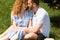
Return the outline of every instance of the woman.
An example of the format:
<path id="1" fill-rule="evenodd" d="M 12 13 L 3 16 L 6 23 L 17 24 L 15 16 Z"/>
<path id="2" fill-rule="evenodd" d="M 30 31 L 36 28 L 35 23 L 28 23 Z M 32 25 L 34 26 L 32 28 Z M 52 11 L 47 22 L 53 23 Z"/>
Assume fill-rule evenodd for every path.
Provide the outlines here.
<path id="1" fill-rule="evenodd" d="M 13 7 L 11 14 L 11 19 L 12 25 L 10 29 L 10 32 L 5 35 L 1 40 L 8 40 L 8 39 L 12 40 L 16 40 L 18 37 L 19 30 L 23 30 L 27 29 L 29 21 L 32 17 L 33 15 L 32 11 L 27 10 L 27 1 L 29 0 L 16 0 Z"/>

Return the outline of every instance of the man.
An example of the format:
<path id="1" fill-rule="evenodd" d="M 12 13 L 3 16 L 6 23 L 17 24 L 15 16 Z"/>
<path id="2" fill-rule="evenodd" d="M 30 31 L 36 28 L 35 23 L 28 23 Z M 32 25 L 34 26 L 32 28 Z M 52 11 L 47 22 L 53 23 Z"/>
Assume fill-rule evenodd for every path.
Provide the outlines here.
<path id="1" fill-rule="evenodd" d="M 34 13 L 34 15 L 32 19 L 32 27 L 29 28 L 29 32 L 27 32 L 31 34 L 27 34 L 24 38 L 26 39 L 31 38 L 36 38 L 37 36 L 37 40 L 44 40 L 44 38 L 49 37 L 50 29 L 50 21 L 48 13 L 43 9 L 44 8 L 39 7 L 39 0 L 28 0 L 28 5 L 31 10 L 32 8 L 32 10 Z"/>
<path id="2" fill-rule="evenodd" d="M 50 29 L 50 21 L 48 13 L 43 9 L 44 8 L 39 7 L 39 0 L 28 0 L 28 5 L 30 9 L 31 7 L 34 12 L 33 20 L 32 23 L 33 23 L 32 26 L 33 27 L 35 28 L 31 28 L 31 32 L 35 32 L 33 31 L 38 32 L 36 31 L 40 30 L 40 33 L 38 34 L 40 34 L 44 37 L 49 37 Z M 34 31 L 34 29 L 35 29 L 35 30 Z"/>

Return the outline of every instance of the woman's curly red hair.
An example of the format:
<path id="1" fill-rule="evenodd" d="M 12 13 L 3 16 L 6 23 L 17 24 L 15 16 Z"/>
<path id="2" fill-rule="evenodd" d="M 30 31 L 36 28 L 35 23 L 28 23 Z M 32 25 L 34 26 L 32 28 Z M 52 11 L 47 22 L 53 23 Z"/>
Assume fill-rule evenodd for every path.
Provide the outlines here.
<path id="1" fill-rule="evenodd" d="M 24 4 L 22 3 L 25 3 L 29 0 L 16 0 L 13 6 L 12 10 L 13 14 L 17 14 L 16 15 L 19 13 L 20 13 L 22 5 Z"/>

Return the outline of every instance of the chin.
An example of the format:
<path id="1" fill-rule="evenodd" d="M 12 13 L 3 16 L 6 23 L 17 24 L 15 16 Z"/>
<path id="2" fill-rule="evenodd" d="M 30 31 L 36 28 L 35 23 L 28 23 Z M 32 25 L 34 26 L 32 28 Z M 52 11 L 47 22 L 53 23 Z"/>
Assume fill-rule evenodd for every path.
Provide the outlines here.
<path id="1" fill-rule="evenodd" d="M 32 10 L 32 8 L 29 8 L 29 10 Z"/>

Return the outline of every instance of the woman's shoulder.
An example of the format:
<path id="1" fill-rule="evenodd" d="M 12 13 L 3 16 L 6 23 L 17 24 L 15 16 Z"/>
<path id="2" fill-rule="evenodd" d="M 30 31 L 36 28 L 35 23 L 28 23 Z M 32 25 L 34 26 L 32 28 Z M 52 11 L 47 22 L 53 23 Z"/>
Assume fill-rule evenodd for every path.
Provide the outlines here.
<path id="1" fill-rule="evenodd" d="M 29 13 L 33 13 L 33 11 L 31 10 L 25 10 Z"/>
<path id="2" fill-rule="evenodd" d="M 11 16 L 16 16 L 18 15 L 14 14 L 13 10 L 11 13 Z"/>
<path id="3" fill-rule="evenodd" d="M 29 15 L 33 15 L 33 11 L 31 10 L 26 10 L 27 14 Z"/>
<path id="4" fill-rule="evenodd" d="M 27 10 L 25 15 L 28 17 L 32 17 L 33 16 L 33 12 L 31 10 Z"/>

